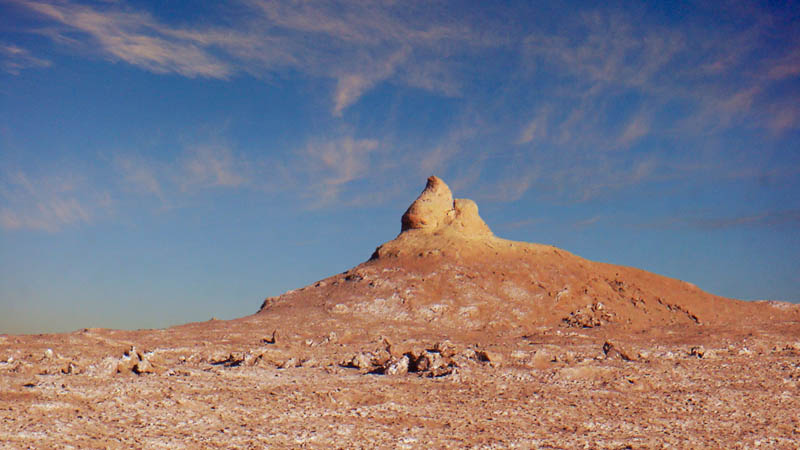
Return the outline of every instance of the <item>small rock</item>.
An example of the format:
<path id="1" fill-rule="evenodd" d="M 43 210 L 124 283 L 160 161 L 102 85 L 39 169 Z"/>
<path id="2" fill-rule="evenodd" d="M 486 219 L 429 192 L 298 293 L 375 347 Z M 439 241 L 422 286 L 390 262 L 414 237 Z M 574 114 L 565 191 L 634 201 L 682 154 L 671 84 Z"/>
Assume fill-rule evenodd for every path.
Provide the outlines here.
<path id="1" fill-rule="evenodd" d="M 271 364 L 267 361 L 266 354 L 262 353 L 254 357 L 253 357 L 251 361 L 249 361 L 249 365 L 256 367 L 269 367 Z"/>
<path id="2" fill-rule="evenodd" d="M 438 353 L 443 357 L 448 358 L 452 357 L 456 354 L 455 348 L 449 340 L 446 340 L 441 342 L 437 342 L 431 350 Z"/>
<path id="3" fill-rule="evenodd" d="M 409 369 L 409 357 L 405 355 L 399 359 L 395 362 L 391 364 L 386 368 L 385 373 L 387 375 L 404 375 L 408 373 Z"/>
<path id="4" fill-rule="evenodd" d="M 327 342 L 331 343 L 335 343 L 338 342 L 338 338 L 337 333 L 336 333 L 333 331 L 331 331 L 328 336 L 327 338 Z"/>
<path id="5" fill-rule="evenodd" d="M 455 370 L 454 364 L 449 364 L 447 365 L 441 365 L 435 368 L 433 368 L 426 373 L 426 376 L 431 377 L 440 377 L 452 374 Z"/>
<path id="6" fill-rule="evenodd" d="M 362 352 L 355 355 L 350 359 L 345 361 L 340 364 L 341 366 L 346 367 L 355 368 L 360 370 L 364 370 L 368 369 L 372 367 L 371 359 L 372 359 L 370 354 Z"/>
<path id="7" fill-rule="evenodd" d="M 63 374 L 76 374 L 80 373 L 80 371 L 76 365 L 71 361 L 69 361 L 62 367 L 61 372 Z"/>
<path id="8" fill-rule="evenodd" d="M 375 352 L 371 354 L 370 363 L 372 367 L 384 367 L 390 363 L 392 356 L 390 352 L 382 349 Z"/>
<path id="9" fill-rule="evenodd" d="M 225 367 L 237 367 L 241 365 L 246 360 L 248 355 L 242 352 L 233 352 L 225 356 L 216 355 L 211 357 L 209 361 L 211 365 L 222 365 Z"/>
<path id="10" fill-rule="evenodd" d="M 475 353 L 478 361 L 483 362 L 487 362 L 494 367 L 502 363 L 503 359 L 502 355 L 499 353 L 487 350 L 476 350 Z"/>
<path id="11" fill-rule="evenodd" d="M 313 368 L 319 366 L 319 362 L 314 358 L 312 357 L 310 358 L 301 360 L 297 366 L 298 367 L 309 367 Z"/>
<path id="12" fill-rule="evenodd" d="M 50 359 L 54 357 L 54 353 L 52 349 L 49 348 L 45 350 L 44 354 L 44 358 L 46 359 Z"/>
<path id="13" fill-rule="evenodd" d="M 153 373 L 156 372 L 151 362 L 145 358 L 140 361 L 134 365 L 132 369 L 133 373 L 137 374 L 137 375 Z"/>
<path id="14" fill-rule="evenodd" d="M 134 345 L 129 350 L 125 351 L 122 357 L 117 364 L 116 369 L 116 373 L 133 373 L 137 375 L 152 373 L 159 373 L 160 369 L 155 366 L 152 361 L 149 360 L 149 356 L 153 355 L 150 353 L 138 350 Z"/>
<path id="15" fill-rule="evenodd" d="M 298 359 L 294 357 L 290 358 L 279 365 L 278 366 L 279 369 L 285 369 L 297 367 L 300 367 L 300 363 Z"/>
<path id="16" fill-rule="evenodd" d="M 138 361 L 135 357 L 131 357 L 131 355 L 125 355 L 118 361 L 116 369 L 116 373 L 129 373 L 133 371 L 133 369 L 138 362 Z"/>
<path id="17" fill-rule="evenodd" d="M 576 360 L 576 356 L 575 352 L 569 351 L 566 352 L 560 355 L 556 355 L 553 359 L 554 362 L 568 363 L 572 363 Z"/>
<path id="18" fill-rule="evenodd" d="M 690 356 L 694 356 L 698 358 L 703 358 L 706 352 L 705 348 L 702 346 L 695 346 L 690 348 L 689 354 Z"/>
<path id="19" fill-rule="evenodd" d="M 616 344 L 610 341 L 606 341 L 603 345 L 603 353 L 607 359 L 617 357 L 625 361 L 632 361 L 633 359 L 632 354 L 618 344 Z"/>
<path id="20" fill-rule="evenodd" d="M 477 361 L 478 361 L 478 358 L 475 350 L 473 349 L 465 349 L 461 354 L 462 357 L 468 360 Z"/>
<path id="21" fill-rule="evenodd" d="M 410 362 L 409 369 L 410 372 L 423 372 L 427 370 L 431 367 L 432 360 L 431 353 L 426 351 L 416 352 L 413 351 L 406 354 L 409 358 Z"/>
<path id="22" fill-rule="evenodd" d="M 528 352 L 520 350 L 515 350 L 511 352 L 510 357 L 513 359 L 520 360 L 525 359 L 529 356 Z"/>
<path id="23" fill-rule="evenodd" d="M 277 341 L 277 330 L 274 330 L 271 335 L 271 337 L 265 338 L 262 339 L 262 343 L 269 344 L 275 344 Z"/>

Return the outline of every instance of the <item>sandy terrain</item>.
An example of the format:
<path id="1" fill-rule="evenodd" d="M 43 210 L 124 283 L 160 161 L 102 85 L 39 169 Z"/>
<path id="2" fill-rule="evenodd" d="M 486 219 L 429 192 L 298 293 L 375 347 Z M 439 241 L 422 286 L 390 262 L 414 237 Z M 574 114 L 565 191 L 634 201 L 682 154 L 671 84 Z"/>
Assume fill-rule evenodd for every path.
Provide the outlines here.
<path id="1" fill-rule="evenodd" d="M 201 447 L 274 448 L 799 448 L 800 426 L 800 306 L 774 302 L 742 302 L 711 295 L 690 284 L 627 267 L 592 262 L 555 247 L 507 241 L 494 236 L 470 200 L 455 200 L 442 180 L 431 178 L 426 189 L 403 216 L 401 235 L 378 248 L 372 258 L 356 268 L 264 302 L 258 314 L 236 320 L 195 323 L 163 330 L 128 331 L 91 329 L 56 335 L 0 336 L 0 448 L 196 448 Z"/>

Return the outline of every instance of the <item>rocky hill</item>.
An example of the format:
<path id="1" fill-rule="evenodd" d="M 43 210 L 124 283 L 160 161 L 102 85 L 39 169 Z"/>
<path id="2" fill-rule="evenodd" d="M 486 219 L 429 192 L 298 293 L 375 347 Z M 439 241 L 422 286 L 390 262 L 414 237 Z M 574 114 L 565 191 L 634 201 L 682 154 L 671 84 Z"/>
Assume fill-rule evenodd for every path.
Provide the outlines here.
<path id="1" fill-rule="evenodd" d="M 400 235 L 379 247 L 368 261 L 344 273 L 320 281 L 310 286 L 266 299 L 259 314 L 292 315 L 290 311 L 301 307 L 308 314 L 328 320 L 332 317 L 344 322 L 379 325 L 470 330 L 532 330 L 542 326 L 590 328 L 603 326 L 634 331 L 656 326 L 677 325 L 723 324 L 742 320 L 767 321 L 786 314 L 772 305 L 728 299 L 707 293 L 690 283 L 661 276 L 638 269 L 590 261 L 553 246 L 511 241 L 496 237 L 479 215 L 477 205 L 469 199 L 455 199 L 444 181 L 432 175 L 423 191 L 402 216 Z"/>

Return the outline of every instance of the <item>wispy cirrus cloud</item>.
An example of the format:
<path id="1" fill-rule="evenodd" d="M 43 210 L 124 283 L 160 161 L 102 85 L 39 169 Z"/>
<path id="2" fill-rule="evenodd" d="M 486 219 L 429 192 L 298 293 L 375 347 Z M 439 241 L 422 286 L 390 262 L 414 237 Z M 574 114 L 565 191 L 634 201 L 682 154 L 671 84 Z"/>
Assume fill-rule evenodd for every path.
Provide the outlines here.
<path id="1" fill-rule="evenodd" d="M 180 163 L 182 169 L 178 173 L 178 182 L 184 190 L 197 186 L 206 187 L 238 187 L 248 182 L 249 178 L 250 165 L 240 156 L 234 154 L 228 147 L 200 145 L 192 147 L 184 156 Z"/>
<path id="2" fill-rule="evenodd" d="M 241 188 L 250 183 L 255 169 L 252 163 L 225 145 L 201 145 L 190 145 L 172 159 L 158 161 L 140 156 L 119 154 L 113 158 L 112 167 L 120 176 L 121 188 L 130 192 L 155 196 L 161 201 L 162 207 L 171 205 L 179 194 L 193 193 L 201 190 L 219 188 Z"/>
<path id="3" fill-rule="evenodd" d="M 379 141 L 371 139 L 355 139 L 349 136 L 345 136 L 334 140 L 318 141 L 310 141 L 300 153 L 293 172 L 303 174 L 305 178 L 305 191 L 313 196 L 315 206 L 325 205 L 334 200 L 338 200 L 341 193 L 348 183 L 366 178 L 371 175 L 377 175 L 377 170 L 373 171 L 372 156 L 379 147 Z"/>
<path id="4" fill-rule="evenodd" d="M 164 201 L 164 193 L 161 179 L 162 175 L 154 163 L 145 160 L 139 157 L 118 155 L 114 160 L 114 166 L 117 172 L 121 174 L 124 187 L 131 190 L 141 193 L 154 195 Z"/>
<path id="5" fill-rule="evenodd" d="M 0 193 L 4 206 L 0 208 L 0 227 L 10 230 L 33 230 L 55 232 L 67 226 L 91 222 L 97 213 L 110 207 L 112 202 L 110 195 L 106 192 L 93 192 L 84 180 L 74 177 L 40 177 L 34 178 L 23 172 L 5 173 L 0 180 Z"/>
<path id="6" fill-rule="evenodd" d="M 74 2 L 45 2 L 29 0 L 14 1 L 61 26 L 47 33 L 57 42 L 78 45 L 114 60 L 122 61 L 155 73 L 174 73 L 189 77 L 229 78 L 237 73 L 246 73 L 266 78 L 291 70 L 315 77 L 335 79 L 331 113 L 338 116 L 369 90 L 387 80 L 447 95 L 454 95 L 459 91 L 451 68 L 441 62 L 439 55 L 444 48 L 453 56 L 496 45 L 496 41 L 485 29 L 479 38 L 471 31 L 469 23 L 444 20 L 450 12 L 445 10 L 437 12 L 430 5 L 411 3 L 401 5 L 390 2 L 358 3 L 327 1 L 310 3 L 243 0 L 236 5 L 248 13 L 231 18 L 232 24 L 221 21 L 215 24 L 170 24 L 144 11 L 137 11 L 116 3 L 90 6 Z M 426 11 L 424 15 L 413 13 L 417 10 Z"/>
<path id="7" fill-rule="evenodd" d="M 398 137 L 378 135 L 376 148 L 358 147 L 354 132 L 347 138 L 323 132 L 297 151 L 294 159 L 311 161 L 304 167 L 289 160 L 248 162 L 232 151 L 182 156 L 172 163 L 178 175 L 167 176 L 160 163 L 122 168 L 128 184 L 161 197 L 175 189 L 246 186 L 264 166 L 278 172 L 271 179 L 291 180 L 315 173 L 306 185 L 315 187 L 330 198 L 340 198 L 352 181 L 366 179 L 363 169 L 393 177 L 401 173 L 391 167 L 413 167 L 423 174 L 446 173 L 458 189 L 483 183 L 499 194 L 487 197 L 497 201 L 519 199 L 533 189 L 582 201 L 652 180 L 681 176 L 677 167 L 698 163 L 693 146 L 702 144 L 703 163 L 724 159 L 724 146 L 708 141 L 719 134 L 744 128 L 779 136 L 800 127 L 800 98 L 797 89 L 777 90 L 776 86 L 790 83 L 798 75 L 800 43 L 782 37 L 772 28 L 781 20 L 753 5 L 744 13 L 731 6 L 733 19 L 709 30 L 703 20 L 667 25 L 637 9 L 597 8 L 553 17 L 553 24 L 537 23 L 535 7 L 459 8 L 445 2 L 372 2 L 243 0 L 223 6 L 203 6 L 217 13 L 210 22 L 166 17 L 123 2 L 102 4 L 62 1 L 13 0 L 47 22 L 47 37 L 156 73 L 232 80 L 241 75 L 267 79 L 296 74 L 325 82 L 329 92 L 324 108 L 341 122 L 346 112 L 381 84 L 419 88 L 443 96 L 459 96 L 456 111 L 414 148 L 404 146 Z M 455 119 L 472 113 L 479 117 L 466 126 Z M 339 155 L 336 164 L 326 163 L 326 153 Z M 515 153 L 513 158 L 497 160 L 495 153 Z M 639 150 L 658 142 L 645 157 Z M 486 182 L 487 172 L 502 179 Z M 497 67 L 483 64 L 486 55 Z"/>
<path id="8" fill-rule="evenodd" d="M 67 27 L 64 31 L 56 31 L 56 37 L 65 37 L 75 32 L 83 33 L 89 36 L 92 41 L 86 44 L 97 44 L 100 50 L 113 59 L 120 60 L 156 73 L 176 73 L 190 77 L 202 76 L 216 78 L 224 78 L 230 75 L 233 70 L 231 66 L 215 56 L 197 39 L 192 39 L 190 35 L 184 35 L 170 32 L 169 28 L 158 22 L 147 13 L 126 11 L 121 9 L 97 9 L 87 6 L 65 2 L 49 3 L 21 0 L 17 3 L 25 6 L 42 15 Z M 63 41 L 76 42 L 74 37 Z"/>
<path id="9" fill-rule="evenodd" d="M 14 45 L 0 42 L 0 66 L 4 71 L 13 75 L 19 75 L 23 70 L 37 68 L 45 68 L 52 65 L 51 61 L 41 58 L 32 55 L 27 49 Z"/>
<path id="10" fill-rule="evenodd" d="M 800 226 L 800 210 L 792 209 L 785 210 L 771 210 L 734 215 L 723 216 L 710 214 L 688 214 L 683 216 L 667 218 L 663 220 L 640 224 L 637 227 L 646 229 L 691 228 L 708 231 L 713 231 L 731 228 L 750 227 L 795 227 Z"/>
<path id="11" fill-rule="evenodd" d="M 386 79 L 394 74 L 398 66 L 408 58 L 410 50 L 407 46 L 390 55 L 387 60 L 372 64 L 368 67 L 350 74 L 344 74 L 338 77 L 337 85 L 334 95 L 335 102 L 333 110 L 334 115 L 340 116 L 345 109 L 357 101 L 366 91 L 370 89 L 378 83 Z"/>
<path id="12" fill-rule="evenodd" d="M 533 116 L 523 128 L 517 141 L 518 144 L 527 144 L 532 142 L 535 140 L 542 140 L 547 136 L 548 130 L 548 122 L 549 110 L 546 108 L 542 108 L 541 110 L 536 112 Z"/>

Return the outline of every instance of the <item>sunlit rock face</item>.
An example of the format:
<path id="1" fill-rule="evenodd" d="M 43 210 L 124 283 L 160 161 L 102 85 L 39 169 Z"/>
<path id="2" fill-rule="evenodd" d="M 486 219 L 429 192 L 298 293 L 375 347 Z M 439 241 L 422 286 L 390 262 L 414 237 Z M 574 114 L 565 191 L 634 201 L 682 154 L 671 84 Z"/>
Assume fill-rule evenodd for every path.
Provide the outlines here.
<path id="1" fill-rule="evenodd" d="M 401 232 L 412 230 L 421 230 L 429 232 L 434 232 L 449 228 L 454 231 L 465 236 L 491 236 L 492 232 L 479 215 L 476 203 L 468 199 L 454 199 L 450 190 L 446 183 L 435 175 L 428 178 L 426 187 L 420 195 L 410 206 L 401 218 Z"/>

